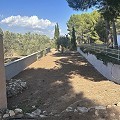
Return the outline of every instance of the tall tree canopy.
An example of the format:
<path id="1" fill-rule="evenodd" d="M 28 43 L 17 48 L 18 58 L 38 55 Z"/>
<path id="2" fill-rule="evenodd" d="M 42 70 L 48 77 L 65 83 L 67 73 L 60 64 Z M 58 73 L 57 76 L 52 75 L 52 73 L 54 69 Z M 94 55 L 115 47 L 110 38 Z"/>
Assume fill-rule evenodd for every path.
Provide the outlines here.
<path id="1" fill-rule="evenodd" d="M 96 7 L 95 6 L 100 9 L 104 7 L 107 8 L 108 6 L 110 10 L 111 8 L 111 14 L 114 10 L 114 12 L 119 13 L 120 9 L 120 1 L 118 0 L 65 0 L 67 1 L 69 6 L 75 10 L 85 10 L 92 7 Z"/>
<path id="2" fill-rule="evenodd" d="M 104 18 L 105 19 L 107 20 L 107 24 L 110 20 L 112 22 L 113 26 L 113 30 L 114 44 L 117 46 L 116 28 L 115 24 L 115 20 L 120 14 L 120 0 L 65 0 L 67 1 L 69 6 L 75 10 L 85 10 L 94 6 L 95 7 L 96 5 L 97 9 L 98 7 L 100 11 Z"/>
<path id="3" fill-rule="evenodd" d="M 79 15 L 72 15 L 67 23 L 68 30 L 71 37 L 72 37 L 73 25 L 76 32 L 76 37 L 78 42 L 80 42 L 80 40 L 83 41 L 85 42 L 83 43 L 94 42 L 99 39 L 98 33 L 96 33 L 100 31 L 101 30 L 96 31 L 98 25 L 96 24 L 100 19 L 100 14 L 96 11 L 95 11 L 91 13 L 87 13 Z M 89 38 L 89 42 L 88 40 Z M 102 40 L 102 37 L 101 38 Z"/>
<path id="4" fill-rule="evenodd" d="M 117 29 L 117 33 L 120 34 L 120 19 L 117 19 L 117 24 L 116 25 Z"/>

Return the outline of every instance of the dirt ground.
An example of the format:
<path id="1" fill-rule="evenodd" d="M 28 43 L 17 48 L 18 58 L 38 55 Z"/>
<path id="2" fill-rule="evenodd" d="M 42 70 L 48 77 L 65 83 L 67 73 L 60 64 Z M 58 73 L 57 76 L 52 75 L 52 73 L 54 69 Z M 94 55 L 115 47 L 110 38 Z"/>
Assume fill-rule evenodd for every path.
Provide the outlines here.
<path id="1" fill-rule="evenodd" d="M 18 107 L 23 109 L 25 112 L 29 112 L 35 109 L 31 106 L 37 106 L 35 107 L 42 109 L 40 110 L 45 110 L 49 113 L 57 114 L 61 114 L 67 107 L 72 106 L 74 109 L 78 106 L 83 106 L 87 107 L 96 106 L 104 105 L 102 106 L 112 105 L 117 103 L 120 102 L 120 85 L 114 83 L 109 81 L 105 78 L 92 67 L 79 53 L 73 52 L 67 52 L 63 54 L 59 53 L 54 50 L 52 50 L 52 52 L 47 55 L 31 65 L 25 70 L 15 77 L 15 79 L 21 79 L 27 82 L 28 88 L 27 90 L 17 96 L 8 99 L 8 108 L 14 108 Z M 90 118 L 91 114 L 86 115 L 86 114 L 82 115 L 73 113 L 69 113 L 66 113 L 62 114 L 60 120 L 91 120 L 89 119 L 93 120 L 96 118 Z M 55 117 L 57 118 L 50 118 L 47 120 L 56 120 L 59 118 Z"/>

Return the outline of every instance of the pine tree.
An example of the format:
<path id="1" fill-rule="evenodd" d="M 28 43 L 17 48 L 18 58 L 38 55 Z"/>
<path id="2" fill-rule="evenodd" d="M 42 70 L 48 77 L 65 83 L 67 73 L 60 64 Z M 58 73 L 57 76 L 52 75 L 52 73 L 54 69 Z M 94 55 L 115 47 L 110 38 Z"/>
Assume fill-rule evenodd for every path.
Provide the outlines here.
<path id="1" fill-rule="evenodd" d="M 100 9 L 99 10 L 103 16 L 107 23 L 108 25 L 110 21 L 112 22 L 113 34 L 114 42 L 113 40 L 114 44 L 114 45 L 117 49 L 118 45 L 117 40 L 116 27 L 115 23 L 117 18 L 120 16 L 120 0 L 65 0 L 67 1 L 69 6 L 75 10 L 81 10 L 83 11 L 92 7 L 96 7 Z M 109 34 L 109 28 L 107 28 L 107 37 Z M 107 20 L 106 18 L 107 16 Z"/>

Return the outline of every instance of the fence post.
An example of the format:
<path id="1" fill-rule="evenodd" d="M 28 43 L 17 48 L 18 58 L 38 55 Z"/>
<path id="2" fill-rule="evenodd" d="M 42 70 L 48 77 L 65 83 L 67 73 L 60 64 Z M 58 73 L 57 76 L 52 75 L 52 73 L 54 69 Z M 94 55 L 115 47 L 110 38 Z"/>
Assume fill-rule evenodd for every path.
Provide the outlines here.
<path id="1" fill-rule="evenodd" d="M 7 108 L 7 103 L 6 90 L 6 85 L 5 72 L 4 61 L 4 57 L 3 44 L 3 33 L 1 29 L 0 30 L 0 109 L 4 109 Z"/>

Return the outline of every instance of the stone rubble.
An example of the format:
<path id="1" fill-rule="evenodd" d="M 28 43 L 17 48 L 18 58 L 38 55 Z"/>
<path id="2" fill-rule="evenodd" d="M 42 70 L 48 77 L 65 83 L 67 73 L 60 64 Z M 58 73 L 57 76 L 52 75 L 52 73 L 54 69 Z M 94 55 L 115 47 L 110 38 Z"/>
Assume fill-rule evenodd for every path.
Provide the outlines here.
<path id="1" fill-rule="evenodd" d="M 0 120 L 5 120 L 3 119 L 14 117 L 19 114 L 23 114 L 23 113 L 22 109 L 16 108 L 18 109 L 12 110 L 7 110 L 9 109 L 3 110 L 1 110 L 0 113 Z M 16 110 L 19 110 L 19 112 L 16 112 Z"/>
<path id="2" fill-rule="evenodd" d="M 107 105 L 107 108 L 112 108 L 112 105 Z"/>
<path id="3" fill-rule="evenodd" d="M 97 110 L 95 110 L 95 115 L 98 116 L 99 116 L 99 114 Z"/>
<path id="4" fill-rule="evenodd" d="M 7 86 L 6 90 L 7 88 L 7 97 L 11 97 L 23 92 L 23 89 L 24 91 L 27 87 L 27 86 L 26 82 L 23 82 L 23 81 L 19 79 L 20 80 L 12 79 L 9 81 L 8 82 L 6 86 Z"/>
<path id="5" fill-rule="evenodd" d="M 111 118 L 113 117 L 113 119 L 116 115 L 117 114 L 113 111 L 109 113 L 108 112 L 107 110 L 109 109 L 118 107 L 118 104 L 114 105 L 100 106 L 95 106 L 87 108 L 87 107 L 82 106 L 78 106 L 75 108 L 71 107 L 67 107 L 65 111 L 64 109 L 64 112 L 61 113 L 67 112 L 66 113 L 70 112 L 77 113 L 80 115 L 85 114 L 87 115 L 89 113 L 93 113 L 91 114 L 95 116 L 99 119 L 97 120 L 105 120 L 106 117 L 107 119 L 108 113 Z M 14 117 L 21 118 L 28 117 L 35 118 L 39 118 L 37 117 L 43 118 L 53 116 L 60 116 L 61 114 L 62 113 L 58 114 L 54 114 L 52 113 L 48 114 L 47 111 L 43 110 L 43 112 L 41 109 L 37 108 L 33 112 L 29 113 L 24 113 L 22 109 L 18 108 L 17 108 L 13 110 L 0 110 L 0 120 L 5 120 L 7 118 L 16 118 Z M 120 110 L 120 105 L 119 108 Z"/>
<path id="6" fill-rule="evenodd" d="M 12 116 L 10 117 L 15 116 L 15 112 L 13 110 L 9 110 L 9 115 Z"/>
<path id="7" fill-rule="evenodd" d="M 107 108 L 104 106 L 95 106 L 95 109 L 100 110 L 105 110 Z"/>
<path id="8" fill-rule="evenodd" d="M 73 111 L 74 113 L 78 113 L 78 115 L 81 115 L 86 116 L 87 114 L 90 115 L 91 113 L 91 116 L 96 116 L 94 117 L 98 120 L 104 120 L 109 119 L 112 120 L 112 119 L 116 120 L 114 119 L 119 120 L 120 118 L 120 111 L 118 113 L 118 108 L 120 110 L 120 105 L 119 107 L 120 101 L 119 103 L 111 105 L 103 106 L 98 106 L 88 107 L 88 108 L 84 106 L 77 106 L 77 107 L 73 109 L 72 107 L 67 107 L 67 109 L 61 113 L 69 112 Z M 119 114 L 119 119 L 118 117 Z"/>
<path id="9" fill-rule="evenodd" d="M 4 119 L 9 117 L 9 114 L 4 114 L 3 116 L 3 120 Z"/>
<path id="10" fill-rule="evenodd" d="M 18 114 L 23 112 L 22 109 L 18 108 L 17 108 L 14 110 L 15 114 Z"/>
<path id="11" fill-rule="evenodd" d="M 65 110 L 68 112 L 73 111 L 73 108 L 71 107 L 69 107 Z"/>
<path id="12" fill-rule="evenodd" d="M 33 116 L 39 116 L 41 114 L 41 110 L 40 109 L 36 109 L 33 113 L 32 111 Z"/>
<path id="13" fill-rule="evenodd" d="M 48 115 L 47 111 L 43 110 L 45 111 L 39 110 L 41 109 L 37 109 L 31 113 L 26 113 L 27 116 L 35 118 L 37 117 L 41 117 L 42 118 L 47 117 L 55 114 L 52 113 Z"/>
<path id="14" fill-rule="evenodd" d="M 82 113 L 84 113 L 88 112 L 89 109 L 85 107 L 77 107 L 77 110 Z"/>

